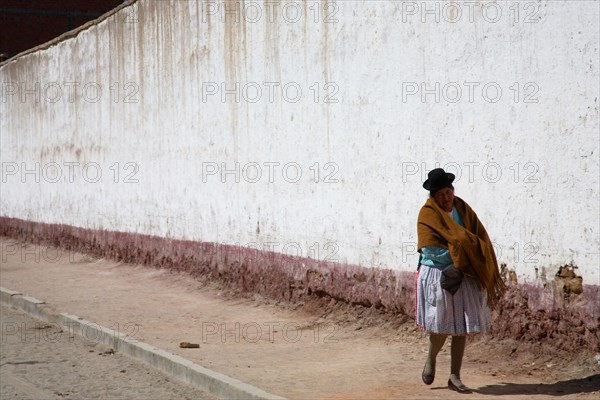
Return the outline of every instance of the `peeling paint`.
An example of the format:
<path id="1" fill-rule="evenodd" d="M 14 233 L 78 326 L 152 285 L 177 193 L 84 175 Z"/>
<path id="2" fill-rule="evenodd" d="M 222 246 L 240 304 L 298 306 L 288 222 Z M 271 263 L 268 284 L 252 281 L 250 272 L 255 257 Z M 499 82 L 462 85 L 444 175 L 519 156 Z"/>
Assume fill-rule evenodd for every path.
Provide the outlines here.
<path id="1" fill-rule="evenodd" d="M 2 162 L 49 163 L 102 163 L 105 180 L 98 183 L 24 183 L 19 179 L 2 182 L 1 216 L 52 223 L 214 243 L 280 242 L 337 243 L 339 259 L 364 267 L 382 266 L 397 271 L 413 271 L 417 252 L 406 252 L 402 245 L 416 242 L 416 216 L 428 193 L 420 192 L 424 174 L 438 164 L 458 163 L 462 168 L 456 191 L 475 208 L 501 251 L 500 262 L 508 262 L 520 278 L 537 279 L 535 270 L 545 268 L 549 274 L 573 259 L 586 283 L 599 283 L 598 200 L 598 23 L 588 3 L 544 2 L 543 24 L 515 24 L 508 19 L 492 25 L 475 13 L 475 23 L 423 24 L 418 17 L 404 23 L 397 2 L 337 2 L 339 23 L 326 24 L 322 16 L 315 22 L 311 2 L 302 2 L 306 18 L 295 25 L 284 22 L 276 12 L 277 22 L 222 22 L 217 14 L 201 18 L 203 2 L 135 1 L 137 23 L 126 25 L 127 5 L 61 38 L 20 55 L 0 65 L 0 82 L 100 84 L 104 94 L 96 104 L 76 95 L 74 102 L 21 102 L 16 95 L 0 105 Z M 498 105 L 482 101 L 438 104 L 402 101 L 403 82 L 447 82 L 475 80 L 499 82 L 506 93 Z M 231 84 L 268 81 L 297 82 L 306 94 L 303 103 L 223 103 L 219 95 L 203 102 L 203 82 Z M 202 174 L 203 162 L 227 163 L 229 168 L 237 161 L 297 163 L 302 167 L 303 179 L 294 185 L 280 178 L 275 183 L 221 182 L 219 175 L 205 182 Z M 534 82 L 540 87 L 539 103 L 513 102 L 511 84 Z M 111 184 L 114 164 L 135 163 L 139 168 L 137 184 Z M 484 178 L 480 167 L 470 181 L 467 163 L 484 164 L 497 161 L 502 168 L 502 180 L 496 183 Z M 327 80 L 339 85 L 338 103 L 314 102 L 311 87 L 317 83 L 322 93 Z M 339 167 L 335 183 L 322 183 L 325 162 Z M 128 82 L 136 87 L 135 103 L 124 102 Z M 535 183 L 528 183 L 527 163 L 537 168 Z M 414 175 L 402 174 L 408 162 L 419 167 Z M 316 184 L 311 166 L 319 163 L 321 181 Z"/>

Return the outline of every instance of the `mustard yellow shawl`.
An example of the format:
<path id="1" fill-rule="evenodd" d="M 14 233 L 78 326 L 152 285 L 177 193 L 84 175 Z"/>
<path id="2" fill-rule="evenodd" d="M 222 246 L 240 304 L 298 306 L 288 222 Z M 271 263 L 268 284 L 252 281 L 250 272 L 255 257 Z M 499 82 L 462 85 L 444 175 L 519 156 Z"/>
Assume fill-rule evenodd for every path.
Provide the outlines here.
<path id="1" fill-rule="evenodd" d="M 505 285 L 500 275 L 494 249 L 490 239 L 483 225 L 479 220 L 476 214 L 466 202 L 457 196 L 454 196 L 454 203 L 463 221 L 465 227 L 460 226 L 457 222 L 437 205 L 433 198 L 429 198 L 419 212 L 417 228 L 418 238 L 418 250 L 425 246 L 434 246 L 448 249 L 455 267 L 462 271 L 466 277 L 476 279 L 487 292 L 489 306 L 493 308 L 506 289 Z"/>

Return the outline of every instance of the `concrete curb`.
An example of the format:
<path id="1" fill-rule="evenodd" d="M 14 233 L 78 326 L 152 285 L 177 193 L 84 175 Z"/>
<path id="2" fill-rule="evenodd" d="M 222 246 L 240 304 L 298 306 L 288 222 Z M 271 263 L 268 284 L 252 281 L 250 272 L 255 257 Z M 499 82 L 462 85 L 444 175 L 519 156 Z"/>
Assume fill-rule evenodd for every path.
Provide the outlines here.
<path id="1" fill-rule="evenodd" d="M 66 328 L 70 336 L 76 333 L 90 340 L 110 346 L 116 351 L 141 360 L 175 378 L 222 398 L 231 399 L 254 399 L 285 400 L 285 398 L 270 394 L 260 389 L 223 374 L 207 369 L 188 360 L 132 338 L 117 331 L 107 328 L 73 315 L 52 312 L 45 302 L 5 288 L 0 287 L 0 304 L 18 309 L 44 321 Z"/>

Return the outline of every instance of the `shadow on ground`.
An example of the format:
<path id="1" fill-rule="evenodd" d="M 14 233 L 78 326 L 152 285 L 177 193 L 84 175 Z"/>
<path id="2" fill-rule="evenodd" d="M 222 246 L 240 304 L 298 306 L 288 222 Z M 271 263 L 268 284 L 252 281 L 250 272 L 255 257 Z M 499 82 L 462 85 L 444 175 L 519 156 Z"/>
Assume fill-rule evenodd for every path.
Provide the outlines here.
<path id="1" fill-rule="evenodd" d="M 525 384 L 502 382 L 504 383 L 485 386 L 473 391 L 481 394 L 498 395 L 535 394 L 550 396 L 562 396 L 581 393 L 588 393 L 600 391 L 600 374 L 596 374 L 585 378 L 562 381 L 550 384 Z"/>

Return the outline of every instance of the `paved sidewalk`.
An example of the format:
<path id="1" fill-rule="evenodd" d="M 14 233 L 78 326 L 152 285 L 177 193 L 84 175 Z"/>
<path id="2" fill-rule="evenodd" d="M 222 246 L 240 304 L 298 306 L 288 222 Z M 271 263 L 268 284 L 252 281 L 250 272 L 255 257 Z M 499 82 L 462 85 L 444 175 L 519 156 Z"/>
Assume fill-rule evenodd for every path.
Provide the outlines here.
<path id="1" fill-rule="evenodd" d="M 60 332 L 56 325 L 50 325 L 23 312 L 5 307 L 0 307 L 1 320 L 4 327 L 14 328 L 9 332 L 3 331 L 0 343 L 0 398 L 5 399 L 116 399 L 138 399 L 142 400 L 183 399 L 217 400 L 215 396 L 185 384 L 165 375 L 140 361 L 111 351 L 110 347 L 88 340 L 78 335 L 69 336 L 67 331 Z"/>
<path id="2" fill-rule="evenodd" d="M 73 314 L 129 335 L 134 338 L 181 356 L 205 367 L 232 377 L 271 393 L 293 399 L 393 398 L 440 399 L 464 397 L 447 389 L 445 385 L 449 368 L 449 351 L 444 349 L 438 359 L 439 376 L 431 387 L 423 385 L 420 376 L 426 349 L 425 334 L 408 331 L 394 332 L 385 329 L 367 328 L 355 330 L 355 325 L 337 325 L 325 322 L 312 315 L 250 300 L 227 300 L 217 291 L 204 287 L 188 276 L 150 268 L 94 259 L 85 256 L 29 245 L 25 251 L 4 251 L 18 242 L 3 237 L 0 242 L 3 252 L 0 268 L 0 285 L 43 300 L 54 310 Z M 532 375 L 506 375 L 503 366 L 510 370 L 510 361 L 504 355 L 484 354 L 476 345 L 468 346 L 462 374 L 466 385 L 480 389 L 477 398 L 503 394 L 505 398 L 531 399 L 532 395 L 548 396 L 561 389 L 552 385 L 552 377 L 542 371 Z M 583 384 L 562 393 L 565 399 L 594 394 Z M 201 344 L 199 349 L 181 349 L 178 344 L 185 341 Z M 565 380 L 575 378 L 570 371 L 564 371 Z"/>

